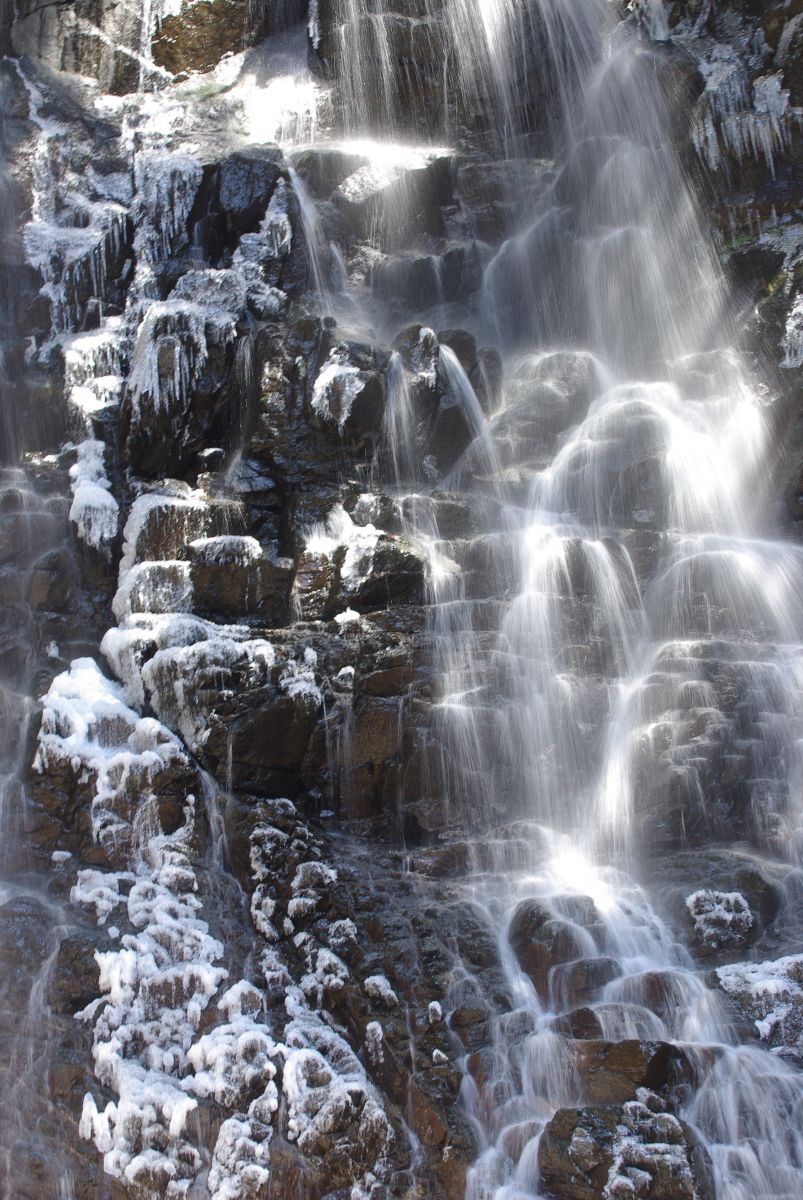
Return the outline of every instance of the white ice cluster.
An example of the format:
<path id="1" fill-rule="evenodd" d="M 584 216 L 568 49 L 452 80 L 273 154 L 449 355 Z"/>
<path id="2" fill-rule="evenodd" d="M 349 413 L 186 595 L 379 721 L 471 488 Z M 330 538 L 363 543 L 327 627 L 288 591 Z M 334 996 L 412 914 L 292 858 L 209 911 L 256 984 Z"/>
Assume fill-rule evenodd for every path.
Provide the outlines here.
<path id="1" fill-rule="evenodd" d="M 63 348 L 64 362 L 64 386 L 70 422 L 83 438 L 92 433 L 91 417 L 108 405 L 118 402 L 122 384 L 119 346 L 122 334 L 122 320 L 118 317 L 108 317 L 102 330 L 79 334 L 65 340 Z"/>
<path id="2" fill-rule="evenodd" d="M 109 556 L 112 544 L 117 535 L 119 520 L 119 506 L 111 491 L 111 484 L 105 472 L 105 447 L 103 442 L 90 437 L 77 446 L 77 462 L 69 470 L 73 500 L 68 517 L 75 528 L 77 536 L 89 546 Z"/>
<path id="3" fill-rule="evenodd" d="M 788 90 L 783 88 L 783 78 L 780 73 L 770 74 L 755 79 L 751 86 L 746 66 L 736 51 L 730 46 L 715 44 L 708 55 L 701 59 L 699 64 L 706 86 L 696 108 L 692 126 L 692 137 L 696 150 L 713 171 L 726 165 L 728 155 L 732 155 L 740 162 L 749 157 L 763 157 L 773 173 L 776 155 L 788 148 L 793 125 L 800 120 L 801 112 L 790 105 Z"/>
<path id="4" fill-rule="evenodd" d="M 63 764 L 91 790 L 91 817 L 93 838 L 110 850 L 145 846 L 153 835 L 160 832 L 154 782 L 166 769 L 190 766 L 178 739 L 154 719 L 141 717 L 127 705 L 121 688 L 107 679 L 92 659 L 75 659 L 68 670 L 55 677 L 43 701 L 42 718 L 34 769 L 42 773 Z"/>
<path id="5" fill-rule="evenodd" d="M 146 695 L 158 717 L 179 734 L 193 752 L 200 749 L 208 733 L 204 686 L 207 682 L 221 698 L 231 693 L 237 672 L 255 686 L 264 681 L 276 658 L 272 644 L 262 638 L 253 638 L 250 630 L 241 626 L 223 626 L 192 616 L 174 613 L 158 615 L 148 613 L 132 615 L 104 636 L 100 647 L 133 703 L 142 704 Z"/>
<path id="6" fill-rule="evenodd" d="M 151 1194 L 184 1197 L 201 1166 L 200 1153 L 185 1134 L 188 1116 L 197 1108 L 197 1096 L 207 1095 L 208 1072 L 192 1075 L 196 1063 L 207 1065 L 203 1051 L 196 1050 L 194 1063 L 189 1057 L 203 1013 L 227 973 L 219 964 L 224 950 L 203 921 L 189 846 L 194 824 L 194 801 L 189 796 L 185 809 L 185 824 L 173 835 L 152 838 L 131 883 L 131 874 L 125 876 L 130 889 L 124 903 L 131 932 L 124 933 L 115 949 L 97 953 L 102 994 L 77 1016 L 93 1023 L 95 1072 L 100 1082 L 118 1096 L 100 1109 L 91 1093 L 85 1097 L 80 1130 L 102 1152 L 107 1173 Z M 92 890 L 83 878 L 73 896 L 76 901 L 92 903 Z"/>
<path id="7" fill-rule="evenodd" d="M 322 703 L 323 695 L 316 679 L 317 654 L 313 648 L 307 647 L 303 653 L 302 659 L 289 659 L 279 679 L 279 687 L 291 698 L 301 697 L 305 702 L 310 703 L 313 707 L 317 707 Z"/>
<path id="8" fill-rule="evenodd" d="M 32 158 L 32 195 L 31 218 L 22 231 L 27 260 L 40 272 L 43 282 L 41 293 L 50 302 L 52 330 L 55 336 L 80 328 L 85 309 L 79 297 L 87 293 L 101 301 L 105 300 L 108 262 L 118 254 L 123 242 L 127 215 L 124 206 L 109 198 L 92 199 L 87 193 L 81 171 L 73 168 L 69 159 L 70 131 L 66 125 L 52 116 L 52 108 L 39 86 L 21 67 L 16 66 L 27 95 L 29 119 L 38 130 Z"/>
<path id="9" fill-rule="evenodd" d="M 799 293 L 795 299 L 787 317 L 782 343 L 784 354 L 781 364 L 782 368 L 795 369 L 803 366 L 803 293 Z"/>
<path id="10" fill-rule="evenodd" d="M 398 998 L 394 990 L 385 976 L 377 974 L 366 978 L 363 985 L 366 993 L 370 998 L 378 1001 L 388 1008 L 394 1008 L 398 1006 Z"/>
<path id="11" fill-rule="evenodd" d="M 703 888 L 686 897 L 686 906 L 697 934 L 707 945 L 714 949 L 742 939 L 753 928 L 754 920 L 749 904 L 739 892 L 726 893 Z"/>
<path id="12" fill-rule="evenodd" d="M 139 258 L 147 262 L 155 262 L 166 258 L 177 250 L 187 236 L 187 223 L 203 174 L 201 164 L 193 155 L 182 152 L 169 152 L 159 148 L 139 151 L 135 156 L 134 173 L 136 188 L 135 218 L 136 222 L 135 248 Z"/>
<path id="13" fill-rule="evenodd" d="M 130 366 L 128 394 L 135 419 L 142 420 L 143 403 L 152 411 L 164 409 L 172 416 L 182 416 L 188 409 L 192 389 L 207 359 L 206 310 L 192 301 L 171 299 L 163 302 L 153 302 L 147 310 L 138 331 Z"/>
<path id="14" fill-rule="evenodd" d="M 203 1166 L 190 1116 L 200 1103 L 213 1102 L 225 1110 L 206 1180 L 212 1200 L 239 1200 L 269 1186 L 270 1140 L 280 1107 L 285 1113 L 285 1135 L 305 1153 L 323 1152 L 330 1138 L 353 1139 L 356 1154 L 370 1160 L 371 1170 L 355 1175 L 355 1184 L 368 1188 L 393 1136 L 387 1117 L 358 1057 L 332 1025 L 325 1006 L 350 978 L 348 968 L 333 947 L 353 943 L 357 930 L 348 919 L 332 925 L 328 947 L 306 932 L 294 938 L 306 965 L 297 984 L 280 956 L 274 923 L 276 865 L 291 847 L 291 836 L 283 827 L 296 813 L 290 801 L 272 801 L 251 834 L 252 917 L 263 947 L 261 962 L 267 992 L 242 979 L 213 1001 L 226 977 L 222 947 L 205 922 L 196 871 L 196 802 L 187 794 L 182 825 L 172 835 L 163 833 L 150 783 L 166 768 L 191 769 L 179 739 L 152 718 L 142 718 L 127 704 L 122 688 L 106 679 L 92 660 L 78 660 L 54 681 L 45 700 L 36 769 L 62 765 L 91 788 L 94 836 L 120 847 L 122 826 L 137 834 L 124 839 L 126 865 L 118 870 L 82 869 L 71 894 L 73 902 L 93 910 L 100 925 L 107 925 L 115 945 L 97 954 L 101 995 L 77 1016 L 93 1026 L 95 1076 L 116 1097 L 102 1104 L 92 1093 L 85 1098 L 80 1130 L 103 1153 L 106 1172 L 142 1193 L 176 1200 L 189 1194 Z M 300 921 L 319 910 L 338 873 L 318 858 L 308 830 L 297 824 L 292 837 L 292 852 L 304 855 L 292 870 L 286 911 Z M 277 1036 L 266 1021 L 266 997 L 284 1000 L 288 1020 Z M 394 994 L 383 976 L 366 985 L 388 1005 Z M 158 621 L 153 615 L 139 613 L 139 621 Z M 372 1056 L 381 1054 L 381 1035 Z"/>
<path id="15" fill-rule="evenodd" d="M 126 929 L 113 949 L 97 953 L 101 995 L 78 1016 L 94 1025 L 93 1055 L 97 1079 L 118 1097 L 99 1109 L 94 1096 L 86 1096 L 81 1123 L 82 1136 L 92 1138 L 104 1157 L 105 1170 L 112 1176 L 167 1198 L 183 1196 L 200 1167 L 200 1155 L 184 1135 L 187 1118 L 196 1106 L 188 1056 L 203 1012 L 227 972 L 218 964 L 224 950 L 202 919 L 191 847 L 195 821 L 195 800 L 188 794 L 183 806 L 183 824 L 169 836 L 161 828 L 155 782 L 167 769 L 189 770 L 189 761 L 177 738 L 152 718 L 142 718 L 127 705 L 120 688 L 105 678 L 91 659 L 79 659 L 54 680 L 45 698 L 35 770 L 65 769 L 91 790 L 92 835 L 118 857 L 122 849 L 128 867 L 118 871 L 82 870 L 72 891 L 73 902 L 93 909 L 101 925 L 113 914 L 119 926 L 125 914 Z"/>
<path id="16" fill-rule="evenodd" d="M 306 537 L 305 548 L 311 554 L 322 555 L 331 560 L 343 549 L 339 571 L 341 582 L 349 592 L 356 590 L 370 575 L 377 543 L 383 532 L 371 524 L 357 526 L 341 505 L 335 505 L 326 522 L 317 524 L 311 528 Z"/>
<path id="17" fill-rule="evenodd" d="M 348 357 L 344 351 L 334 347 L 314 382 L 311 404 L 315 413 L 323 420 L 337 424 L 338 429 L 342 430 L 350 415 L 354 401 L 364 388 L 365 382 L 358 367 L 349 362 Z"/>
<path id="18" fill-rule="evenodd" d="M 760 1037 L 772 1047 L 803 1050 L 803 955 L 791 955 L 773 961 L 737 963 L 718 968 L 717 973 L 720 985 L 733 999 L 741 1010 L 754 1021 Z"/>

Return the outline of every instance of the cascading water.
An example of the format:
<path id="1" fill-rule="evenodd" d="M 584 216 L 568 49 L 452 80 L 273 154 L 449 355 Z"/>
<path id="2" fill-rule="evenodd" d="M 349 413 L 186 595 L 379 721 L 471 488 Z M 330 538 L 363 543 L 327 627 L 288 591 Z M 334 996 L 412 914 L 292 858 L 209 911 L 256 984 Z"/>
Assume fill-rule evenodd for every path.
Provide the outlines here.
<path id="1" fill-rule="evenodd" d="M 387 7 L 379 0 L 315 0 L 304 15 L 294 0 L 265 20 L 279 35 L 211 65 L 190 37 L 188 77 L 170 77 L 180 4 L 143 4 L 121 66 L 106 33 L 96 77 L 119 96 L 75 90 L 92 117 L 55 119 L 49 80 L 24 60 L 12 66 L 34 132 L 26 251 L 52 318 L 24 344 L 15 332 L 17 285 L 0 262 L 0 463 L 65 433 L 16 421 L 25 358 L 62 374 L 71 443 L 66 460 L 3 475 L 0 517 L 17 519 L 22 650 L 4 682 L 0 806 L 4 839 L 0 915 L 26 904 L 48 936 L 2 1015 L 20 1031 L 0 1063 L 12 1087 L 1 1104 L 0 1184 L 16 1187 L 21 1146 L 46 1193 L 75 1194 L 69 1128 L 96 1147 L 123 1194 L 266 1200 L 283 1186 L 324 1193 L 311 1162 L 331 1159 L 352 1200 L 417 1194 L 477 1199 L 794 1200 L 803 1190 L 803 1075 L 784 1057 L 747 1044 L 725 994 L 759 964 L 726 964 L 711 987 L 681 939 L 661 857 L 688 847 L 738 843 L 729 862 L 765 854 L 782 899 L 787 949 L 803 929 L 798 871 L 803 845 L 803 552 L 775 537 L 764 482 L 774 439 L 768 393 L 739 352 L 728 289 L 674 136 L 677 79 L 641 29 L 606 0 L 444 0 Z M 444 994 L 426 1005 L 428 1029 L 449 1023 L 435 1049 L 411 1000 L 406 1012 L 350 919 L 333 920 L 346 888 L 285 796 L 293 794 L 327 816 L 382 817 L 405 834 L 420 901 L 410 927 L 447 894 L 473 913 L 500 968 L 493 990 L 455 934 Z M 49 982 L 76 913 L 95 909 L 99 996 L 68 996 L 87 1042 L 72 1126 L 36 1099 L 50 1066 L 41 1042 L 60 1031 Z M 26 734 L 34 694 L 43 700 L 35 772 L 53 771 L 82 818 L 51 835 L 63 879 L 53 900 L 22 860 Z M 61 647 L 32 610 L 33 582 L 61 551 L 68 517 L 94 597 L 84 616 L 105 667 L 84 656 L 82 627 Z M 462 1082 L 443 1076 L 477 1138 L 467 1176 L 433 1175 L 441 1137 L 419 1081 L 449 1063 L 459 1062 Z M 741 892 L 688 889 L 685 915 L 739 929 L 756 919 Z M 416 840 L 452 855 L 448 893 L 416 873 Z M 662 3 L 630 4 L 659 40 L 670 36 Z M 393 1159 L 382 1088 L 395 1106 L 398 1155 Z M 115 143 L 96 174 L 88 145 Z M 416 705 L 422 716 L 411 750 L 405 721 Z M 69 462 L 69 499 L 50 481 Z M 758 1019 L 764 1040 L 788 1013 Z M 249 3 L 244 37 L 262 20 Z M 0 236 L 17 223 L 3 206 Z"/>
<path id="2" fill-rule="evenodd" d="M 795 863 L 799 838 L 803 557 L 797 548 L 766 540 L 759 485 L 769 440 L 760 390 L 735 350 L 723 280 L 679 165 L 652 55 L 631 31 L 617 28 L 605 0 L 541 0 L 527 19 L 553 90 L 552 135 L 558 148 L 555 176 L 536 196 L 528 223 L 500 249 L 485 270 L 477 323 L 503 352 L 508 384 L 488 422 L 452 350 L 441 349 L 441 364 L 472 426 L 472 443 L 449 479 L 451 489 L 489 492 L 503 516 L 460 551 L 464 572 L 438 570 L 437 532 L 425 504 L 407 504 L 407 530 L 433 543 L 431 585 L 444 788 L 455 821 L 483 829 L 470 890 L 496 928 L 515 1006 L 494 1025 L 492 1061 L 480 1090 L 467 1074 L 463 1095 L 485 1145 L 468 1181 L 470 1200 L 515 1200 L 541 1195 L 545 1157 L 538 1144 L 551 1113 L 584 1102 L 583 1087 L 565 1023 L 580 994 L 589 998 L 592 1025 L 603 1038 L 660 1038 L 682 1044 L 695 1067 L 695 1088 L 684 1114 L 706 1146 L 718 1197 L 793 1197 L 803 1185 L 803 1150 L 797 1130 L 803 1087 L 794 1069 L 758 1050 L 734 1047 L 722 1003 L 704 985 L 637 882 L 640 855 L 668 825 L 721 837 L 729 820 L 766 846 L 788 847 Z M 526 121 L 510 94 L 518 9 L 448 4 L 438 32 L 462 88 L 491 105 L 492 134 L 503 153 Z M 398 98 L 391 94 L 387 20 L 351 5 L 338 32 L 348 120 L 371 127 L 374 112 L 392 127 L 398 120 Z M 510 947 L 511 932 L 528 905 L 563 930 L 575 952 L 537 988 Z M 400 488 L 418 478 L 409 388 L 398 354 L 389 368 L 388 459 Z M 653 1195 L 622 1128 L 621 1143 L 605 1195 Z M 712 786 L 717 764 L 728 760 L 744 781 L 743 811 L 727 811 Z M 495 607 L 466 589 L 465 566 L 480 557 L 509 601 Z M 693 1194 L 679 1155 L 667 1197 Z M 382 64 L 382 94 L 368 84 L 367 46 Z M 452 997 L 456 1006 L 479 999 L 469 979 Z M 487 840 L 503 814 L 520 822 Z M 728 716 L 725 689 L 736 690 L 738 713 Z M 671 1160 L 673 1147 L 662 1145 L 652 1155 Z M 578 989 L 579 968 L 593 983 Z"/>

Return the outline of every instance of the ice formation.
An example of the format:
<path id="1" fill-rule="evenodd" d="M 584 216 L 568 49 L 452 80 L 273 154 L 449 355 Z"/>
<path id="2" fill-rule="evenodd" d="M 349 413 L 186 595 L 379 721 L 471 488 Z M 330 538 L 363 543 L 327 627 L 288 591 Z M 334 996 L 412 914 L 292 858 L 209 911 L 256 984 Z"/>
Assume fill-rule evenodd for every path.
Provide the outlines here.
<path id="1" fill-rule="evenodd" d="M 121 688 L 107 679 L 92 659 L 76 659 L 67 670 L 54 679 L 43 701 L 42 721 L 34 767 L 40 773 L 60 763 L 68 764 L 73 775 L 90 789 L 92 832 L 94 839 L 112 848 L 135 845 L 142 848 L 159 829 L 157 803 L 152 785 L 164 771 L 190 766 L 178 739 L 152 718 L 143 718 L 127 705 Z"/>
<path id="2" fill-rule="evenodd" d="M 182 1197 L 201 1167 L 200 1154 L 184 1133 L 189 1115 L 197 1106 L 195 1094 L 206 1095 L 207 1078 L 203 1073 L 196 1079 L 189 1056 L 203 1012 L 227 973 L 219 964 L 224 950 L 203 921 L 189 846 L 194 820 L 194 802 L 188 797 L 184 825 L 173 836 L 152 838 L 124 905 L 132 932 L 121 935 L 119 948 L 97 954 L 102 994 L 77 1016 L 93 1023 L 95 1072 L 100 1082 L 119 1097 L 100 1110 L 92 1094 L 85 1097 L 80 1134 L 92 1138 L 104 1157 L 104 1169 L 114 1177 L 152 1189 L 160 1186 L 165 1197 Z M 196 1051 L 196 1062 L 206 1063 L 204 1051 Z"/>
<path id="3" fill-rule="evenodd" d="M 117 535 L 119 520 L 119 506 L 111 491 L 111 484 L 106 474 L 104 461 L 105 445 L 96 439 L 88 439 L 77 446 L 77 461 L 70 469 L 71 488 L 73 497 L 69 515 L 79 538 L 89 546 L 107 555 L 111 554 L 111 545 Z"/>
<path id="4" fill-rule="evenodd" d="M 306 550 L 310 553 L 323 555 L 333 561 L 343 547 L 339 569 L 340 579 L 349 592 L 355 591 L 369 576 L 373 562 L 375 548 L 382 532 L 371 524 L 355 525 L 350 516 L 340 505 L 336 505 L 325 523 L 314 526 L 309 532 L 306 539 Z"/>
<path id="5" fill-rule="evenodd" d="M 721 987 L 731 996 L 742 1011 L 754 1021 L 760 1037 L 772 1047 L 803 1053 L 803 955 L 791 955 L 777 960 L 758 963 L 744 962 L 718 968 L 717 974 Z"/>
<path id="6" fill-rule="evenodd" d="M 749 905 L 742 895 L 736 892 L 726 893 L 704 889 L 689 895 L 686 899 L 686 906 L 692 919 L 695 930 L 705 943 L 714 948 L 741 940 L 753 928 L 754 920 Z"/>
<path id="7" fill-rule="evenodd" d="M 800 110 L 791 107 L 781 74 L 769 74 L 758 78 L 750 85 L 745 65 L 732 47 L 715 44 L 709 54 L 701 59 L 699 65 L 706 84 L 704 92 L 698 103 L 692 126 L 692 137 L 696 150 L 713 171 L 726 166 L 728 154 L 740 162 L 747 157 L 763 157 L 773 172 L 776 155 L 788 147 L 792 124 L 800 120 Z"/>
<path id="8" fill-rule="evenodd" d="M 322 419 L 333 422 L 342 430 L 350 415 L 354 401 L 364 388 L 365 382 L 360 376 L 359 368 L 350 363 L 343 352 L 335 348 L 331 352 L 314 383 L 311 403 L 313 409 Z"/>
<path id="9" fill-rule="evenodd" d="M 787 319 L 782 342 L 782 347 L 784 355 L 780 366 L 789 369 L 803 367 L 803 294 L 799 294 L 796 298 Z"/>
<path id="10" fill-rule="evenodd" d="M 373 999 L 380 1001 L 386 1008 L 396 1008 L 399 1002 L 397 995 L 387 979 L 384 975 L 372 975 L 365 979 L 364 986 L 367 995 Z"/>

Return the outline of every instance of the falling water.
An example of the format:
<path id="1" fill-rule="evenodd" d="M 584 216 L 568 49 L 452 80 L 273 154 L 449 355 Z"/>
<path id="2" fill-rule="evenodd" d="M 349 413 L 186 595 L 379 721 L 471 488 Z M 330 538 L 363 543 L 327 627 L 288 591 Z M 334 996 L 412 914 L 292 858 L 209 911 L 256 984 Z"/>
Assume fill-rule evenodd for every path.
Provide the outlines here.
<path id="1" fill-rule="evenodd" d="M 762 482 L 769 473 L 770 427 L 762 388 L 738 352 L 724 279 L 673 140 L 672 81 L 631 22 L 618 22 L 607 0 L 450 0 L 400 15 L 375 0 L 337 0 L 325 30 L 310 7 L 312 47 L 334 64 L 333 99 L 305 65 L 306 46 L 294 34 L 251 62 L 237 83 L 245 139 L 281 142 L 296 166 L 288 171 L 307 259 L 306 298 L 341 336 L 386 339 L 387 406 L 371 482 L 393 493 L 405 532 L 427 550 L 434 717 L 428 762 L 432 786 L 469 861 L 460 889 L 495 933 L 509 1004 L 492 1015 L 485 1079 L 477 1081 L 466 1056 L 461 1099 L 481 1150 L 469 1174 L 465 1200 L 532 1200 L 544 1194 L 540 1153 L 546 1127 L 558 1109 L 588 1103 L 576 1046 L 596 1040 L 648 1039 L 675 1043 L 688 1066 L 680 1113 L 706 1150 L 718 1200 L 789 1200 L 803 1192 L 803 1081 L 784 1059 L 740 1043 L 724 999 L 703 980 L 664 913 L 642 865 L 665 848 L 739 838 L 798 865 L 803 851 L 803 552 L 773 538 Z M 520 214 L 513 232 L 495 252 L 477 242 L 471 206 L 462 195 L 441 228 L 426 227 L 415 177 L 473 138 L 482 148 L 481 168 L 503 164 L 502 199 Z M 353 265 L 305 170 L 305 153 L 322 138 L 357 164 L 344 186 L 349 205 L 366 180 L 377 198 L 362 232 L 374 257 Z M 478 344 L 494 348 L 502 367 L 500 388 L 465 366 L 440 323 L 447 309 L 445 258 L 451 252 L 477 269 L 476 285 L 460 300 Z M 567 952 L 551 970 L 525 971 L 515 950 L 516 928 L 528 915 L 549 925 Z M 422 284 L 412 306 L 376 287 L 381 257 L 402 250 L 414 240 Z M 13 296 L 0 272 L 0 420 L 10 411 L 17 347 L 5 347 Z M 422 432 L 435 394 L 445 428 L 463 431 L 438 464 Z M 446 489 L 471 514 L 470 533 L 442 530 L 437 508 Z M 467 963 L 454 973 L 449 1008 L 485 1004 Z M 226 860 L 225 823 L 216 787 L 206 795 L 216 867 Z M 635 1170 L 606 1195 L 645 1196 L 644 1174 Z M 27 710 L 27 661 L 5 703 Z M 397 338 L 400 312 L 419 319 L 413 347 Z M 16 762 L 0 762 L 4 800 L 16 786 Z M 44 1014 L 41 985 L 26 1010 L 29 1025 Z M 339 102 L 341 120 L 324 129 L 319 118 Z M 239 370 L 249 376 L 251 345 L 243 340 Z M 233 911 L 243 897 L 220 887 Z M 569 1037 L 581 1013 L 586 1033 Z M 349 701 L 339 738 L 348 739 Z M 200 237 L 188 252 L 202 263 Z M 47 912 L 58 938 L 60 912 Z"/>
<path id="2" fill-rule="evenodd" d="M 640 859 L 656 836 L 733 837 L 733 830 L 796 858 L 801 835 L 800 781 L 803 553 L 769 538 L 761 495 L 769 433 L 760 390 L 736 349 L 722 276 L 673 146 L 668 104 L 656 79 L 656 58 L 629 28 L 617 25 L 605 0 L 541 0 L 531 7 L 451 0 L 438 24 L 414 21 L 401 32 L 384 12 L 348 0 L 337 27 L 347 127 L 362 133 L 416 124 L 415 112 L 404 117 L 393 39 L 409 38 L 422 49 L 411 91 L 424 97 L 426 54 L 445 56 L 465 104 L 490 110 L 490 140 L 502 156 L 534 130 L 533 109 L 517 97 L 530 46 L 538 49 L 538 77 L 552 100 L 549 123 L 558 158 L 551 182 L 533 197 L 529 218 L 489 261 L 476 315 L 481 329 L 503 354 L 507 386 L 488 418 L 452 349 L 440 347 L 440 372 L 466 415 L 473 439 L 447 481 L 476 505 L 492 497 L 494 515 L 469 545 L 441 540 L 429 506 L 413 494 L 403 504 L 408 530 L 431 544 L 431 635 L 439 674 L 438 735 L 443 791 L 454 822 L 481 830 L 468 891 L 496 930 L 514 1007 L 495 1022 L 492 1075 L 480 1089 L 467 1074 L 462 1095 L 484 1145 L 467 1185 L 469 1200 L 522 1200 L 539 1195 L 539 1140 L 552 1112 L 584 1101 L 571 1042 L 560 1030 L 578 995 L 571 979 L 579 964 L 599 981 L 587 993 L 601 1037 L 673 1039 L 698 1063 L 697 1090 L 684 1113 L 707 1147 L 721 1200 L 795 1196 L 803 1187 L 803 1148 L 797 1130 L 803 1087 L 794 1069 L 758 1050 L 735 1046 L 722 1002 L 704 984 L 638 881 Z M 525 903 L 537 903 L 575 942 L 574 961 L 554 970 L 540 995 L 509 946 L 510 926 Z M 404 494 L 424 480 L 409 380 L 397 353 L 391 359 L 385 436 L 389 477 Z M 717 766 L 728 759 L 744 781 L 742 808 L 728 807 L 716 789 Z M 492 605 L 470 582 L 479 561 L 505 603 Z M 471 982 L 455 986 L 454 1004 L 472 1002 Z M 592 925 L 577 914 L 584 902 L 596 913 Z"/>

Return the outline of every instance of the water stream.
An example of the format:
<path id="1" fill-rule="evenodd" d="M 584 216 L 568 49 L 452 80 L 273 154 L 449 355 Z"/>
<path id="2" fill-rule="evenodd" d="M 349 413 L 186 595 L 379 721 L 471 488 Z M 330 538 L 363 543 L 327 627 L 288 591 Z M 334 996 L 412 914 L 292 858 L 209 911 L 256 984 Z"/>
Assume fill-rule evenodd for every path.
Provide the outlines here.
<path id="1" fill-rule="evenodd" d="M 467 867 L 456 886 L 493 931 L 511 1004 L 493 1012 L 482 1080 L 465 1052 L 461 1101 L 481 1147 L 467 1179 L 466 1200 L 534 1200 L 543 1195 L 542 1139 L 556 1111 L 590 1103 L 576 1046 L 595 1041 L 665 1041 L 677 1046 L 679 1114 L 700 1144 L 716 1200 L 793 1200 L 803 1194 L 803 1075 L 782 1057 L 743 1043 L 731 1009 L 707 982 L 683 945 L 643 864 L 682 842 L 749 842 L 795 869 L 803 850 L 803 550 L 775 538 L 766 486 L 773 444 L 765 388 L 740 352 L 726 286 L 700 204 L 675 143 L 671 92 L 659 58 L 632 22 L 619 22 L 607 0 L 451 0 L 408 18 L 368 0 L 337 0 L 329 34 L 336 70 L 330 89 L 306 67 L 304 36 L 290 32 L 248 57 L 236 82 L 241 141 L 281 142 L 308 264 L 303 296 L 340 338 L 381 344 L 388 393 L 381 442 L 361 482 L 394 495 L 404 532 L 427 552 L 427 640 L 434 662 L 434 770 L 452 834 L 466 846 Z M 19 805 L 19 732 L 0 754 L 0 829 L 4 840 L 0 900 L 41 904 L 49 939 L 7 1067 L 27 1096 L 42 1081 L 36 1046 L 48 1033 L 47 978 L 66 926 L 60 905 L 43 898 L 5 851 L 23 840 L 8 822 Z M 470 203 L 459 189 L 441 237 L 426 229 L 416 177 L 455 152 L 472 132 L 482 169 L 501 168 L 501 201 L 518 210 L 512 235 L 494 249 L 478 240 Z M 652 1176 L 638 1169 L 639 1129 L 679 1190 L 661 1195 L 689 1198 L 675 1126 L 642 1097 L 631 1138 L 620 1130 L 606 1197 L 647 1197 Z M 330 204 L 318 197 L 309 152 L 348 154 L 379 196 L 353 255 Z M 133 343 L 153 264 L 165 260 L 184 192 L 201 168 L 170 146 L 176 168 L 154 209 L 151 249 L 140 231 L 138 277 L 124 317 Z M 26 572 L 62 542 L 65 501 L 29 491 L 25 476 L 6 474 L 0 499 L 19 510 L 21 531 L 55 525 L 22 563 Z M 432 361 L 428 385 L 462 416 L 465 442 L 440 474 L 421 439 L 418 391 Z M 221 908 L 245 912 L 244 892 L 224 873 L 226 804 L 235 798 L 230 760 L 225 790 L 205 775 L 212 872 Z M 0 424 L 12 463 L 22 450 L 14 409 L 17 347 L 0 335 Z M 21 730 L 34 687 L 27 658 L 1 682 L 7 727 Z M 562 946 L 558 963 L 523 966 L 518 931 L 529 922 Z M 471 377 L 447 331 L 456 312 L 489 355 Z M 465 503 L 474 520 L 470 537 L 440 529 L 437 505 L 445 491 Z M 486 1002 L 466 962 L 447 997 L 451 1010 Z M 404 304 L 386 262 L 416 254 L 414 300 Z M 13 290 L 0 263 L 0 334 L 13 326 Z M 0 1148 L 0 1170 L 22 1135 L 23 1108 Z M 423 326 L 413 350 L 396 336 L 414 319 Z M 188 255 L 208 267 L 198 226 Z M 413 1182 L 421 1147 L 408 1129 Z M 113 374 L 89 363 L 92 386 Z M 14 996 L 2 1016 L 15 1022 L 21 1001 Z M 461 287 L 449 283 L 453 262 L 461 262 Z M 226 478 L 229 486 L 242 465 L 239 449 Z M 261 235 L 280 238 L 267 212 Z M 175 389 L 190 387 L 177 367 Z"/>
<path id="2" fill-rule="evenodd" d="M 798 1125 L 803 1089 L 797 1070 L 759 1050 L 736 1046 L 723 1002 L 703 982 L 638 881 L 640 860 L 662 824 L 691 819 L 717 839 L 732 815 L 752 837 L 796 857 L 799 846 L 803 553 L 771 539 L 759 483 L 766 471 L 769 433 L 759 386 L 738 354 L 719 267 L 674 149 L 670 118 L 649 49 L 614 21 L 605 0 L 540 0 L 527 19 L 556 98 L 550 117 L 557 155 L 553 181 L 533 201 L 527 222 L 493 257 L 485 271 L 477 325 L 502 353 L 507 385 L 488 420 L 453 351 L 441 349 L 441 366 L 469 417 L 474 441 L 448 482 L 473 500 L 493 495 L 497 517 L 469 546 L 439 542 L 426 506 L 408 505 L 408 530 L 465 566 L 481 554 L 507 600 L 500 608 L 470 594 L 463 574 L 434 569 L 430 579 L 445 790 L 457 820 L 483 831 L 467 888 L 494 928 L 515 1006 L 495 1023 L 492 1067 L 480 1090 L 468 1073 L 463 1098 L 480 1131 L 483 1150 L 468 1179 L 468 1200 L 522 1200 L 540 1195 L 538 1145 L 551 1114 L 584 1099 L 570 1041 L 561 1028 L 582 993 L 603 1038 L 666 1038 L 686 1047 L 696 1076 L 684 1114 L 708 1150 L 716 1192 L 724 1200 L 796 1196 L 803 1186 L 803 1148 Z M 462 85 L 490 107 L 491 140 L 503 158 L 528 129 L 512 95 L 523 7 L 449 3 L 442 34 Z M 369 64 L 388 58 L 382 18 L 349 5 L 340 34 L 349 119 L 371 128 L 373 111 L 392 129 L 400 117 L 385 65 L 378 92 Z M 536 988 L 510 947 L 509 930 L 527 905 L 562 929 L 576 950 Z M 400 490 L 417 484 L 409 390 L 397 355 L 390 368 L 388 459 Z M 744 812 L 727 815 L 712 790 L 713 763 L 730 756 L 744 782 Z M 643 1195 L 625 1154 L 620 1195 Z M 725 677 L 742 698 L 741 711 L 726 716 Z M 479 1001 L 469 978 L 453 1004 Z M 593 984 L 578 988 L 578 968 Z"/>

